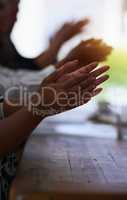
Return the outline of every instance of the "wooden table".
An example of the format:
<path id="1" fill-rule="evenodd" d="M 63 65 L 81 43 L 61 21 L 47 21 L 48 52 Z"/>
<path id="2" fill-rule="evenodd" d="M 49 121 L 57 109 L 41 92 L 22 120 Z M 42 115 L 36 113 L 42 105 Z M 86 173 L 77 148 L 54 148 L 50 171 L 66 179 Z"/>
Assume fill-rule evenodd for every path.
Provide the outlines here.
<path id="1" fill-rule="evenodd" d="M 17 197 L 24 197 L 22 198 L 17 198 L 21 200 L 62 200 L 66 199 L 68 200 L 75 199 L 79 200 L 82 199 L 89 200 L 121 199 L 127 199 L 127 142 L 118 142 L 114 140 L 102 139 L 98 139 L 74 136 L 67 136 L 49 135 L 45 136 L 41 135 L 33 135 L 30 139 L 27 145 L 18 171 L 17 176 L 12 186 L 10 196 L 11 200 Z"/>

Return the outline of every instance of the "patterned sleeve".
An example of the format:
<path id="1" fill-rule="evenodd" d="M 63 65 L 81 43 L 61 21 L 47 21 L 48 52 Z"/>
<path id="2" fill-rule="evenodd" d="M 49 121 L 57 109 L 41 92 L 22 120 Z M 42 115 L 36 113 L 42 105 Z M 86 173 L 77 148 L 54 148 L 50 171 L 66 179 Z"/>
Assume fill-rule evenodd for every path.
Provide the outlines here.
<path id="1" fill-rule="evenodd" d="M 0 96 L 0 119 L 1 121 L 4 117 L 3 102 L 3 99 L 4 101 L 3 97 Z"/>

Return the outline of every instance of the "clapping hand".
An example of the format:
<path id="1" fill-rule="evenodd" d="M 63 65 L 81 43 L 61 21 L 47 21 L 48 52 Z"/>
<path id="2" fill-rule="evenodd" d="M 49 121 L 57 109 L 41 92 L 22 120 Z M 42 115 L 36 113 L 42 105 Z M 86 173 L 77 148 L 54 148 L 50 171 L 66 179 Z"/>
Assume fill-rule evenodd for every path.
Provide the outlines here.
<path id="1" fill-rule="evenodd" d="M 69 22 L 64 24 L 54 35 L 51 39 L 51 45 L 55 43 L 59 43 L 57 42 L 61 43 L 61 45 L 65 42 L 69 40 L 73 37 L 77 35 L 78 34 L 79 34 L 83 31 L 84 27 L 88 25 L 89 23 L 89 19 L 86 18 L 86 19 L 75 22 Z"/>
<path id="2" fill-rule="evenodd" d="M 112 52 L 112 47 L 107 45 L 107 44 L 102 41 L 104 40 L 94 39 L 89 39 L 91 40 L 83 41 L 77 46 L 69 52 L 69 53 L 57 66 L 57 67 L 61 66 L 64 62 L 67 62 L 76 59 L 79 61 L 79 66 L 81 66 L 89 64 L 89 63 L 97 61 L 97 62 L 101 62 L 106 60 L 108 55 Z"/>
<path id="3" fill-rule="evenodd" d="M 35 59 L 35 63 L 42 68 L 51 64 L 56 64 L 57 62 L 57 56 L 60 49 L 64 43 L 83 31 L 84 27 L 88 25 L 89 21 L 88 19 L 84 19 L 76 22 L 70 22 L 66 23 L 54 34 L 50 40 L 49 46 L 48 47 L 46 51 L 42 53 Z"/>
<path id="4" fill-rule="evenodd" d="M 89 101 L 95 96 L 99 94 L 102 90 L 102 88 L 98 87 L 101 84 L 106 81 L 109 77 L 108 75 L 102 75 L 109 70 L 109 66 L 105 66 L 97 68 L 98 64 L 96 62 L 86 66 L 79 67 L 78 64 L 79 65 L 78 61 L 73 61 L 65 64 L 60 68 L 56 70 L 53 74 L 46 78 L 42 83 L 39 90 L 39 94 L 41 95 L 43 100 L 41 103 L 42 103 L 38 108 L 42 110 L 42 111 L 45 116 L 49 116 L 63 112 L 77 107 L 85 104 Z"/>

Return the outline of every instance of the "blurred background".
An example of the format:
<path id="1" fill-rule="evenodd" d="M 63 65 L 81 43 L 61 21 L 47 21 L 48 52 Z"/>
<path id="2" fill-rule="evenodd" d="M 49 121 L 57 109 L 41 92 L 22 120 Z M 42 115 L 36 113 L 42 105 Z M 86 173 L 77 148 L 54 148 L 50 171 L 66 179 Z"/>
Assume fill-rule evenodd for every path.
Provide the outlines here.
<path id="1" fill-rule="evenodd" d="M 72 134 L 85 134 L 89 136 L 110 137 L 120 137 L 121 131 L 126 133 L 127 111 L 127 46 L 127 0 L 55 0 L 21 0 L 19 7 L 19 11 L 17 23 L 15 25 L 11 37 L 18 51 L 24 56 L 28 58 L 34 58 L 47 47 L 48 40 L 51 36 L 59 27 L 63 23 L 67 21 L 76 20 L 87 17 L 90 17 L 91 22 L 87 29 L 82 34 L 65 44 L 60 53 L 59 58 L 62 58 L 72 47 L 76 46 L 79 41 L 93 37 L 96 38 L 101 38 L 114 48 L 106 63 L 111 66 L 110 75 L 110 81 L 105 84 L 105 92 L 97 99 L 85 107 L 82 107 L 71 112 L 49 119 L 45 123 L 45 130 L 43 129 L 45 133 L 50 131 Z M 49 129 L 47 125 L 49 122 L 53 124 Z M 86 119 L 90 118 L 90 121 L 86 123 Z M 57 126 L 53 126 L 56 121 Z M 97 112 L 99 116 L 95 116 Z M 102 103 L 97 104 L 98 101 Z"/>

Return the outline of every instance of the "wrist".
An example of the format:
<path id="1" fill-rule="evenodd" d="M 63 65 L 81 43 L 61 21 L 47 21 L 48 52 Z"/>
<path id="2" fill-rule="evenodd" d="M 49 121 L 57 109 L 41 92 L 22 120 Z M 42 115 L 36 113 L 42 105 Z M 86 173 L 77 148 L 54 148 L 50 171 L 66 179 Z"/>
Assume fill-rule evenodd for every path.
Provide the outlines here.
<path id="1" fill-rule="evenodd" d="M 46 112 L 45 114 L 45 110 L 43 108 L 41 97 L 41 95 L 38 91 L 36 94 L 32 96 L 32 97 L 28 103 L 26 107 L 27 111 L 32 114 L 33 118 L 40 120 L 40 121 L 44 119 L 48 116 Z"/>
<path id="2" fill-rule="evenodd" d="M 47 58 L 48 57 L 49 64 L 53 64 L 57 63 L 57 59 L 58 49 L 54 47 L 51 47 L 51 45 L 47 51 L 47 56 L 48 54 Z"/>
<path id="3" fill-rule="evenodd" d="M 49 49 L 55 53 L 56 54 L 57 54 L 63 44 L 64 43 L 62 39 L 58 38 L 56 39 L 54 39 L 54 40 L 50 42 Z"/>

